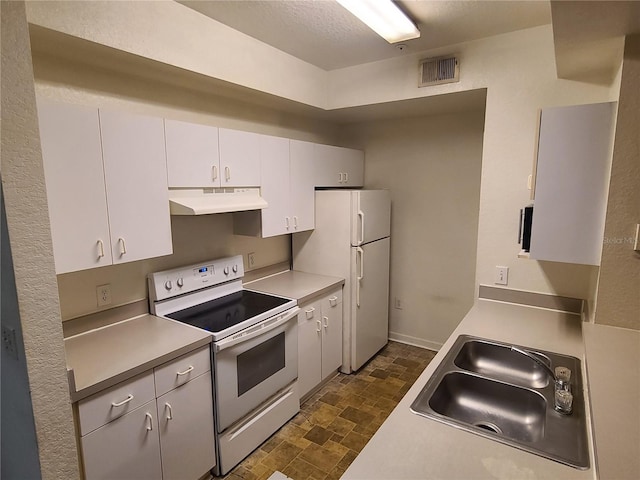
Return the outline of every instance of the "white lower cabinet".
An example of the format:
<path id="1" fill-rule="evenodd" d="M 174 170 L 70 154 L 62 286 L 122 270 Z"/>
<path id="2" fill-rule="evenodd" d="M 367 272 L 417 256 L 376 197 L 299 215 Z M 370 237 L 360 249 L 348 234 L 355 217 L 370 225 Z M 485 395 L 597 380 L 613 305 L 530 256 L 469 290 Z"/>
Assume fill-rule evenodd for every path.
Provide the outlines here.
<path id="1" fill-rule="evenodd" d="M 298 386 L 301 399 L 310 393 L 325 379 L 337 370 L 342 363 L 342 290 L 339 289 L 315 301 L 301 305 L 301 312 L 298 316 Z"/>
<path id="2" fill-rule="evenodd" d="M 215 457 L 212 380 L 209 347 L 207 346 L 158 367 L 153 370 L 80 401 L 78 405 L 83 463 L 86 480 L 103 479 L 163 479 L 198 480 L 216 465 Z"/>

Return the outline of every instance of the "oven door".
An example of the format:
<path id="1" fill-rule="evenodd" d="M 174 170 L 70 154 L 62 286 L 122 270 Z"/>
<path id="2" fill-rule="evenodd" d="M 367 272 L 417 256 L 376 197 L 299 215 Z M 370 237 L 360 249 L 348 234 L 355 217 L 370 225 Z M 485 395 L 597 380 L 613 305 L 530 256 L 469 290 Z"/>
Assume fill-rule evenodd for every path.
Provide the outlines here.
<path id="1" fill-rule="evenodd" d="M 215 343 L 214 361 L 217 410 L 218 411 L 217 428 L 220 433 L 266 401 L 297 378 L 297 315 L 300 308 L 296 307 Z"/>

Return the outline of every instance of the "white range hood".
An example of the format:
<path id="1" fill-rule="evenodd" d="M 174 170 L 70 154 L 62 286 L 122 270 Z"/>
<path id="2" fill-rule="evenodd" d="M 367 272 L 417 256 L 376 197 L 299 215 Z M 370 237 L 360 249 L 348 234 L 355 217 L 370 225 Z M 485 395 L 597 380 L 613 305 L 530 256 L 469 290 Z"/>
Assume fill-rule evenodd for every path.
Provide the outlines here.
<path id="1" fill-rule="evenodd" d="M 206 188 L 202 189 L 169 189 L 170 213 L 173 215 L 198 215 L 224 213 L 263 209 L 267 207 L 268 203 L 261 197 L 259 188 Z"/>

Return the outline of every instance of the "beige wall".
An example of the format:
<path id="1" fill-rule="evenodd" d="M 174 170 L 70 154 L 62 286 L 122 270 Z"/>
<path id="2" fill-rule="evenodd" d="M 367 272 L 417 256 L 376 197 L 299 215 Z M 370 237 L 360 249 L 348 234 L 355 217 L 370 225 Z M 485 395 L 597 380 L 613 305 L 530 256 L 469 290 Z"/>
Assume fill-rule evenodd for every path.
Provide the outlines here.
<path id="1" fill-rule="evenodd" d="M 626 37 L 617 122 L 605 230 L 596 309 L 596 323 L 600 323 L 640 330 L 640 253 L 632 251 L 636 225 L 640 222 L 640 35 Z"/>
<path id="2" fill-rule="evenodd" d="M 390 190 L 392 202 L 390 309 L 390 338 L 438 350 L 473 304 L 475 297 L 475 274 L 484 111 L 474 111 L 448 115 L 428 116 L 362 123 L 349 126 L 343 134 L 366 151 L 365 184 L 367 188 L 385 188 Z M 395 297 L 401 300 L 403 309 L 393 308 Z"/>
<path id="3" fill-rule="evenodd" d="M 10 240 L 25 356 L 18 359 L 26 363 L 34 417 L 42 478 L 54 480 L 79 478 L 78 461 L 65 365 L 65 358 L 54 267 L 35 102 L 33 74 L 24 2 L 1 2 L 2 90 L 2 155 L 1 164 L 8 232 Z"/>

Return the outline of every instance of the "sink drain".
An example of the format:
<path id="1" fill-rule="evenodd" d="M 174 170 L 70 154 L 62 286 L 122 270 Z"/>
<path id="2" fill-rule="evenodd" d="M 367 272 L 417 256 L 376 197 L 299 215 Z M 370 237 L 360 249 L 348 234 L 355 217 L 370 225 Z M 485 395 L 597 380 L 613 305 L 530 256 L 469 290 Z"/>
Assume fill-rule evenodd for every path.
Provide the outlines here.
<path id="1" fill-rule="evenodd" d="M 477 427 L 495 433 L 501 434 L 503 433 L 501 429 L 496 425 L 492 423 L 486 422 L 478 422 L 473 425 Z"/>

